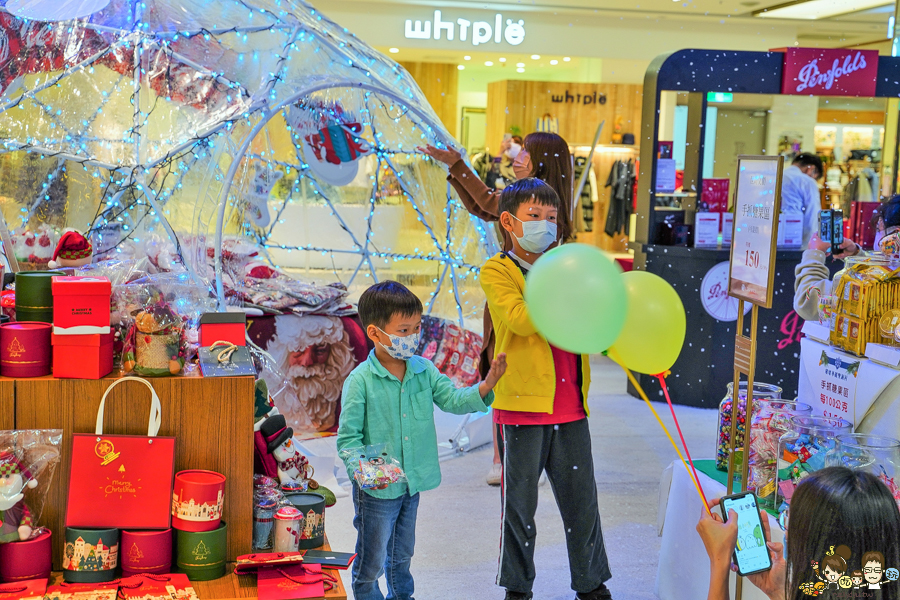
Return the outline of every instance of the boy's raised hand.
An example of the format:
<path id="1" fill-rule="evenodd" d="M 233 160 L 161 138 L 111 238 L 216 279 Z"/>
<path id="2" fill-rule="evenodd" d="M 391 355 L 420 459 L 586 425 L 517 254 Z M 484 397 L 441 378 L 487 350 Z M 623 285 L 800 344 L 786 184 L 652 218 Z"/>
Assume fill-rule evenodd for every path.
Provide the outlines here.
<path id="1" fill-rule="evenodd" d="M 495 386 L 506 370 L 507 366 L 506 357 L 506 353 L 499 353 L 492 361 L 490 370 L 484 380 L 479 387 L 482 398 L 486 396 Z"/>

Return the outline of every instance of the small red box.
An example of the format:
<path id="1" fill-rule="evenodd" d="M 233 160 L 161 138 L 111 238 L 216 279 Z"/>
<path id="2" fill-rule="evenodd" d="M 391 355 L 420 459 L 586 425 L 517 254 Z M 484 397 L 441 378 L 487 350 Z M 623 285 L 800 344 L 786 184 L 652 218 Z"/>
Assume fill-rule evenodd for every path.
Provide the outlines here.
<path id="1" fill-rule="evenodd" d="M 59 335 L 54 332 L 52 336 L 53 354 L 53 376 L 57 378 L 99 379 L 109 374 L 113 368 L 113 333 L 85 335 Z"/>
<path id="2" fill-rule="evenodd" d="M 172 527 L 181 531 L 198 532 L 212 531 L 219 528 L 224 504 L 225 476 L 216 472 L 205 470 L 187 470 L 178 472 L 175 476 L 172 507 Z"/>
<path id="3" fill-rule="evenodd" d="M 0 544 L 0 582 L 6 583 L 15 582 L 21 582 L 33 579 L 49 579 L 51 570 L 51 533 L 48 531 L 33 539 Z"/>
<path id="4" fill-rule="evenodd" d="M 111 283 L 106 277 L 85 277 L 53 276 L 52 281 L 54 333 L 64 335 L 107 334 L 110 332 L 110 309 Z"/>
<path id="5" fill-rule="evenodd" d="M 138 531 L 122 530 L 120 541 L 120 562 L 123 577 L 127 577 L 144 573 L 153 574 L 166 574 L 171 572 L 172 552 L 172 528 L 164 530 L 152 530 Z"/>
<path id="6" fill-rule="evenodd" d="M 206 313 L 201 316 L 200 323 L 200 347 L 211 347 L 216 341 L 225 341 L 238 346 L 246 346 L 246 314 L 242 312 L 225 312 L 223 313 Z"/>

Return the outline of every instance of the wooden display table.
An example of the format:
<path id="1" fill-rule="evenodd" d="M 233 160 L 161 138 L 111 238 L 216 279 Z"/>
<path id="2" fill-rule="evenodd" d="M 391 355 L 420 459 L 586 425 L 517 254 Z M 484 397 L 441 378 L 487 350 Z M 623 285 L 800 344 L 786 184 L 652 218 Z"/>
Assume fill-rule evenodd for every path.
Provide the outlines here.
<path id="1" fill-rule="evenodd" d="M 226 476 L 226 487 L 223 520 L 228 524 L 227 561 L 234 561 L 238 555 L 250 553 L 252 538 L 252 520 L 254 381 L 253 377 L 213 378 L 185 377 L 148 379 L 158 394 L 162 408 L 162 424 L 158 435 L 176 437 L 175 471 L 190 469 L 214 470 Z M 73 433 L 94 433 L 100 399 L 115 377 L 99 380 L 58 379 L 47 377 L 31 379 L 0 378 L 0 429 L 63 429 L 62 455 L 47 496 L 40 521 L 53 531 L 53 567 L 60 570 L 65 527 L 65 513 Z M 139 384 L 126 382 L 113 390 L 106 402 L 104 432 L 112 434 L 146 435 L 150 401 L 149 391 Z M 10 421 L 10 409 L 14 405 L 14 421 Z"/>

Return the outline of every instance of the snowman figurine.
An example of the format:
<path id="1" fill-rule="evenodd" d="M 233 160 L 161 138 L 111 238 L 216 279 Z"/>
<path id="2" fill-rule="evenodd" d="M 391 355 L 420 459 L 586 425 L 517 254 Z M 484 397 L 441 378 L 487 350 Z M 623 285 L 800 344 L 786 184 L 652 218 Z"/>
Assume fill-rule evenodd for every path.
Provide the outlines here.
<path id="1" fill-rule="evenodd" d="M 25 487 L 32 488 L 37 487 L 37 482 L 14 454 L 6 452 L 0 454 L 0 543 L 6 543 L 26 540 L 31 536 L 33 523 L 30 510 L 23 501 Z"/>
<path id="2" fill-rule="evenodd" d="M 296 448 L 293 441 L 293 429 L 286 426 L 284 415 L 276 414 L 266 419 L 261 425 L 260 430 L 266 441 L 268 450 L 273 456 L 277 464 L 277 474 L 282 486 L 294 482 L 302 483 L 308 479 L 309 464 L 307 458 L 300 453 Z"/>

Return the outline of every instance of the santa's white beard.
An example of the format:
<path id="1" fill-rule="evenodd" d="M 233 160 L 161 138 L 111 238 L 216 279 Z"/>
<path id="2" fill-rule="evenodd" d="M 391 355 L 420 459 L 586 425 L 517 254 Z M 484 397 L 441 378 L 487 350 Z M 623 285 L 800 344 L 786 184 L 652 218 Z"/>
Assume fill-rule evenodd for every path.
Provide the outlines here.
<path id="1" fill-rule="evenodd" d="M 317 364 L 306 367 L 301 365 L 282 366 L 286 385 L 276 401 L 280 411 L 285 417 L 289 425 L 299 431 L 320 431 L 329 429 L 334 425 L 336 402 L 340 396 L 344 381 L 354 366 L 355 360 L 351 350 L 344 342 L 331 345 L 328 361 L 324 364 Z"/>

